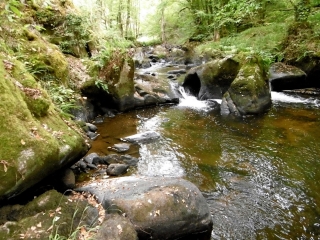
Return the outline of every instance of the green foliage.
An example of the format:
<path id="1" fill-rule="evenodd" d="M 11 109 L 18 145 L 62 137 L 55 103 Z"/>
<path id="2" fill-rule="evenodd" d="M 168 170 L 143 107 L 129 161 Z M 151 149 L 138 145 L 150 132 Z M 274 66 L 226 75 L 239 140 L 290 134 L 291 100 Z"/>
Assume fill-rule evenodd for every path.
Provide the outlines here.
<path id="1" fill-rule="evenodd" d="M 100 79 L 96 79 L 98 80 L 95 80 L 95 85 L 100 89 L 108 93 L 109 93 L 108 90 L 108 86 L 105 82 L 104 84 L 104 81 Z"/>
<path id="2" fill-rule="evenodd" d="M 223 38 L 218 42 L 208 42 L 197 47 L 197 51 L 204 53 L 209 51 L 212 49 L 218 49 L 228 54 L 235 54 L 241 52 L 254 53 L 260 55 L 263 61 L 264 65 L 269 65 L 275 61 L 280 61 L 283 59 L 283 55 L 281 52 L 281 45 L 286 36 L 287 24 L 283 23 L 275 23 L 264 26 L 250 28 L 238 34 Z"/>
<path id="3" fill-rule="evenodd" d="M 22 16 L 22 12 L 18 9 L 21 7 L 21 2 L 18 0 L 10 0 L 6 3 L 4 11 L 0 12 L 0 15 L 6 15 L 7 19 L 11 22 L 13 22 L 15 18 L 16 17 L 20 17 Z"/>
<path id="4" fill-rule="evenodd" d="M 79 108 L 76 104 L 75 91 L 62 85 L 60 85 L 56 82 L 50 81 L 47 82 L 42 82 L 43 87 L 47 90 L 52 100 L 56 106 L 60 109 L 62 113 L 69 114 L 70 114 L 71 110 Z"/>
<path id="5" fill-rule="evenodd" d="M 68 53 L 72 54 L 75 53 L 77 47 L 84 47 L 90 40 L 90 33 L 88 29 L 88 21 L 86 17 L 87 16 L 72 14 L 67 14 L 64 20 L 63 24 L 59 25 L 58 27 L 54 28 L 55 32 L 55 34 L 61 38 L 61 41 L 59 41 L 59 45 L 61 49 L 64 53 Z"/>

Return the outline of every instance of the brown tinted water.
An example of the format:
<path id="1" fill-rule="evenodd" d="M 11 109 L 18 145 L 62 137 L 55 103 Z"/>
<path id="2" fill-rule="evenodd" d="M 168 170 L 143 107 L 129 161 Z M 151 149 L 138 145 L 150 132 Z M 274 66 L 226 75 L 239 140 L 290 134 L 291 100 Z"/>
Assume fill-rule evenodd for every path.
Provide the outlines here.
<path id="1" fill-rule="evenodd" d="M 178 176 L 189 180 L 199 187 L 206 198 L 211 210 L 214 224 L 212 235 L 212 239 L 320 239 L 320 108 L 310 100 L 298 103 L 274 102 L 270 112 L 261 116 L 246 118 L 223 117 L 218 113 L 179 107 L 180 106 L 159 107 L 134 111 L 118 115 L 114 118 L 106 119 L 104 123 L 98 125 L 100 136 L 94 143 L 90 152 L 96 152 L 102 155 L 114 153 L 107 149 L 114 144 L 120 142 L 120 138 L 148 130 L 154 130 L 161 134 L 160 140 L 151 144 L 131 146 L 128 153 L 140 159 L 138 166 L 130 170 L 129 174 L 156 176 Z"/>
<path id="2" fill-rule="evenodd" d="M 173 106 L 141 110 L 118 115 L 114 118 L 107 119 L 103 124 L 98 125 L 100 136 L 94 143 L 91 152 L 102 154 L 114 153 L 107 149 L 114 144 L 120 142 L 119 138 L 148 130 L 155 130 L 161 134 L 161 139 L 157 142 L 140 146 L 132 146 L 128 153 L 140 158 L 139 166 L 128 174 L 133 174 L 157 176 L 180 176 L 189 180 L 198 186 L 202 191 L 210 206 L 214 222 L 213 239 L 320 239 L 320 127 L 320 111 L 317 106 L 305 104 L 275 103 L 269 113 L 262 116 L 242 119 L 230 117 L 223 117 L 216 113 L 211 113 Z"/>

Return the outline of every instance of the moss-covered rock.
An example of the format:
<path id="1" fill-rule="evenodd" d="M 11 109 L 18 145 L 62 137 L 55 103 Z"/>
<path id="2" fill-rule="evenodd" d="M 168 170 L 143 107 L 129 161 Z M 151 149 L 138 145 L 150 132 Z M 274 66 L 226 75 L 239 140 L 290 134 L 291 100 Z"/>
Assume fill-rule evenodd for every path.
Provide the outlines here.
<path id="1" fill-rule="evenodd" d="M 82 155 L 87 151 L 87 147 L 81 135 L 77 132 L 77 128 L 70 122 L 65 122 L 54 109 L 52 104 L 46 93 L 31 76 L 27 75 L 27 80 L 24 79 L 25 74 L 13 74 L 20 72 L 27 72 L 27 69 L 22 68 L 23 64 L 17 64 L 3 59 L 0 55 L 0 128 L 2 132 L 0 138 L 2 145 L 0 153 L 0 179 L 1 183 L 0 190 L 0 200 L 17 195 L 41 180 L 48 175 L 59 168 Z M 28 88 L 23 85 L 31 86 L 34 88 Z"/>
<path id="2" fill-rule="evenodd" d="M 92 207 L 87 201 L 81 200 L 71 200 L 54 190 L 52 190 L 43 194 L 24 206 L 19 205 L 0 209 L 0 212 L 4 219 L 0 224 L 0 239 L 34 239 L 52 239 L 59 236 L 65 239 L 69 238 L 73 234 L 78 235 L 80 227 L 91 227 L 95 226 L 98 215 L 98 210 Z"/>
<path id="3" fill-rule="evenodd" d="M 235 78 L 239 70 L 240 63 L 229 57 L 226 58 L 214 60 L 199 66 L 191 69 L 187 74 L 184 81 L 183 85 L 185 89 L 202 100 L 211 99 L 222 98 L 222 96 L 227 90 L 232 82 Z"/>
<path id="4" fill-rule="evenodd" d="M 241 115 L 253 114 L 257 114 L 265 112 L 271 105 L 271 96 L 268 79 L 265 72 L 260 59 L 255 56 L 250 57 L 252 58 L 247 58 L 243 64 L 237 76 L 231 84 L 228 92 L 233 102 L 237 108 Z"/>
<path id="5" fill-rule="evenodd" d="M 133 96 L 135 91 L 133 78 L 134 76 L 134 64 L 133 59 L 128 57 L 125 55 L 121 55 L 117 56 L 114 56 L 111 60 L 107 61 L 97 77 L 89 80 L 84 83 L 81 88 L 81 92 L 86 96 L 97 102 L 103 106 L 116 108 L 120 111 L 124 111 L 132 109 L 135 107 L 134 97 Z"/>

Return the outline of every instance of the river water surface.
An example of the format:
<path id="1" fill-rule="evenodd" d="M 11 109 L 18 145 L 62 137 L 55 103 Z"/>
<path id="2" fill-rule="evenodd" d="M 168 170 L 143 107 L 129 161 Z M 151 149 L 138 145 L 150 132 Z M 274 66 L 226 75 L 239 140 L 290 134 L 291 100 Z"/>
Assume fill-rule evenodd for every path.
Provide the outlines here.
<path id="1" fill-rule="evenodd" d="M 108 147 L 120 142 L 119 138 L 149 130 L 158 131 L 161 135 L 160 140 L 151 144 L 132 146 L 128 153 L 140 159 L 138 166 L 130 170 L 128 175 L 182 177 L 192 182 L 199 187 L 209 204 L 213 220 L 213 226 L 212 239 L 320 239 L 320 111 L 316 99 L 306 98 L 286 95 L 282 93 L 272 93 L 273 105 L 268 113 L 260 116 L 244 118 L 237 118 L 230 116 L 221 116 L 219 112 L 210 112 L 202 102 L 199 107 L 195 99 L 191 101 L 196 105 L 186 103 L 184 98 L 179 105 L 157 107 L 120 114 L 113 118 L 106 119 L 102 124 L 98 125 L 100 135 L 89 152 L 96 152 L 101 155 L 113 153 L 109 151 Z"/>

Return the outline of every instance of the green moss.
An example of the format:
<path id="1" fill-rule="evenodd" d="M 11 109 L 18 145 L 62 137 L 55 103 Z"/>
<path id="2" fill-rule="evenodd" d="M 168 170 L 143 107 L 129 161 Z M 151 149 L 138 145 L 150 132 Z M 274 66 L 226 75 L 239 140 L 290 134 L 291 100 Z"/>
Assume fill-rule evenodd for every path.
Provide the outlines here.
<path id="1" fill-rule="evenodd" d="M 47 115 L 50 104 L 50 102 L 46 99 L 42 97 L 34 98 L 26 96 L 25 99 L 26 102 L 28 107 L 32 114 L 36 117 L 42 117 Z"/>
<path id="2" fill-rule="evenodd" d="M 97 210 L 93 210 L 93 207 L 89 205 L 87 201 L 69 202 L 67 197 L 54 190 L 51 190 L 38 197 L 26 205 L 21 207 L 13 212 L 16 221 L 14 223 L 11 218 L 11 224 L 6 225 L 9 230 L 5 235 L 5 239 L 20 239 L 23 235 L 25 239 L 52 239 L 59 236 L 61 237 L 58 239 L 75 239 L 77 236 L 72 237 L 71 234 L 76 234 L 77 228 L 86 226 L 87 227 L 92 227 L 95 223 L 94 219 L 97 215 Z M 2 233 L 0 227 L 0 239 L 4 239 L 1 235 Z M 32 229 L 35 227 L 36 225 L 36 229 Z"/>
<path id="3" fill-rule="evenodd" d="M 268 83 L 268 79 L 264 69 L 260 62 L 259 58 L 252 56 L 250 58 L 246 58 L 246 62 L 244 64 L 241 68 L 237 76 L 231 85 L 228 91 L 234 103 L 237 107 L 241 114 L 257 114 L 262 112 L 269 108 L 271 104 L 271 98 L 270 91 Z"/>
<path id="4" fill-rule="evenodd" d="M 75 128 L 70 122 L 69 126 L 63 121 L 55 111 L 49 100 L 43 95 L 40 102 L 39 99 L 29 103 L 29 107 L 34 108 L 32 112 L 29 110 L 28 105 L 25 100 L 26 96 L 22 89 L 13 84 L 18 81 L 23 81 L 19 78 L 17 80 L 12 78 L 5 68 L 3 62 L 3 58 L 0 57 L 0 127 L 3 131 L 0 136 L 1 146 L 0 157 L 1 161 L 0 166 L 0 179 L 1 183 L 0 190 L 0 199 L 9 196 L 19 193 L 42 179 L 48 174 L 79 155 L 84 153 L 86 149 L 84 142 L 80 134 L 76 133 Z M 32 113 L 36 113 L 39 118 L 37 119 L 33 117 Z M 30 78 L 27 83 L 36 82 Z M 45 93 L 41 88 L 40 92 Z M 20 77 L 23 78 L 23 73 Z M 44 117 L 40 116 L 47 115 Z"/>

